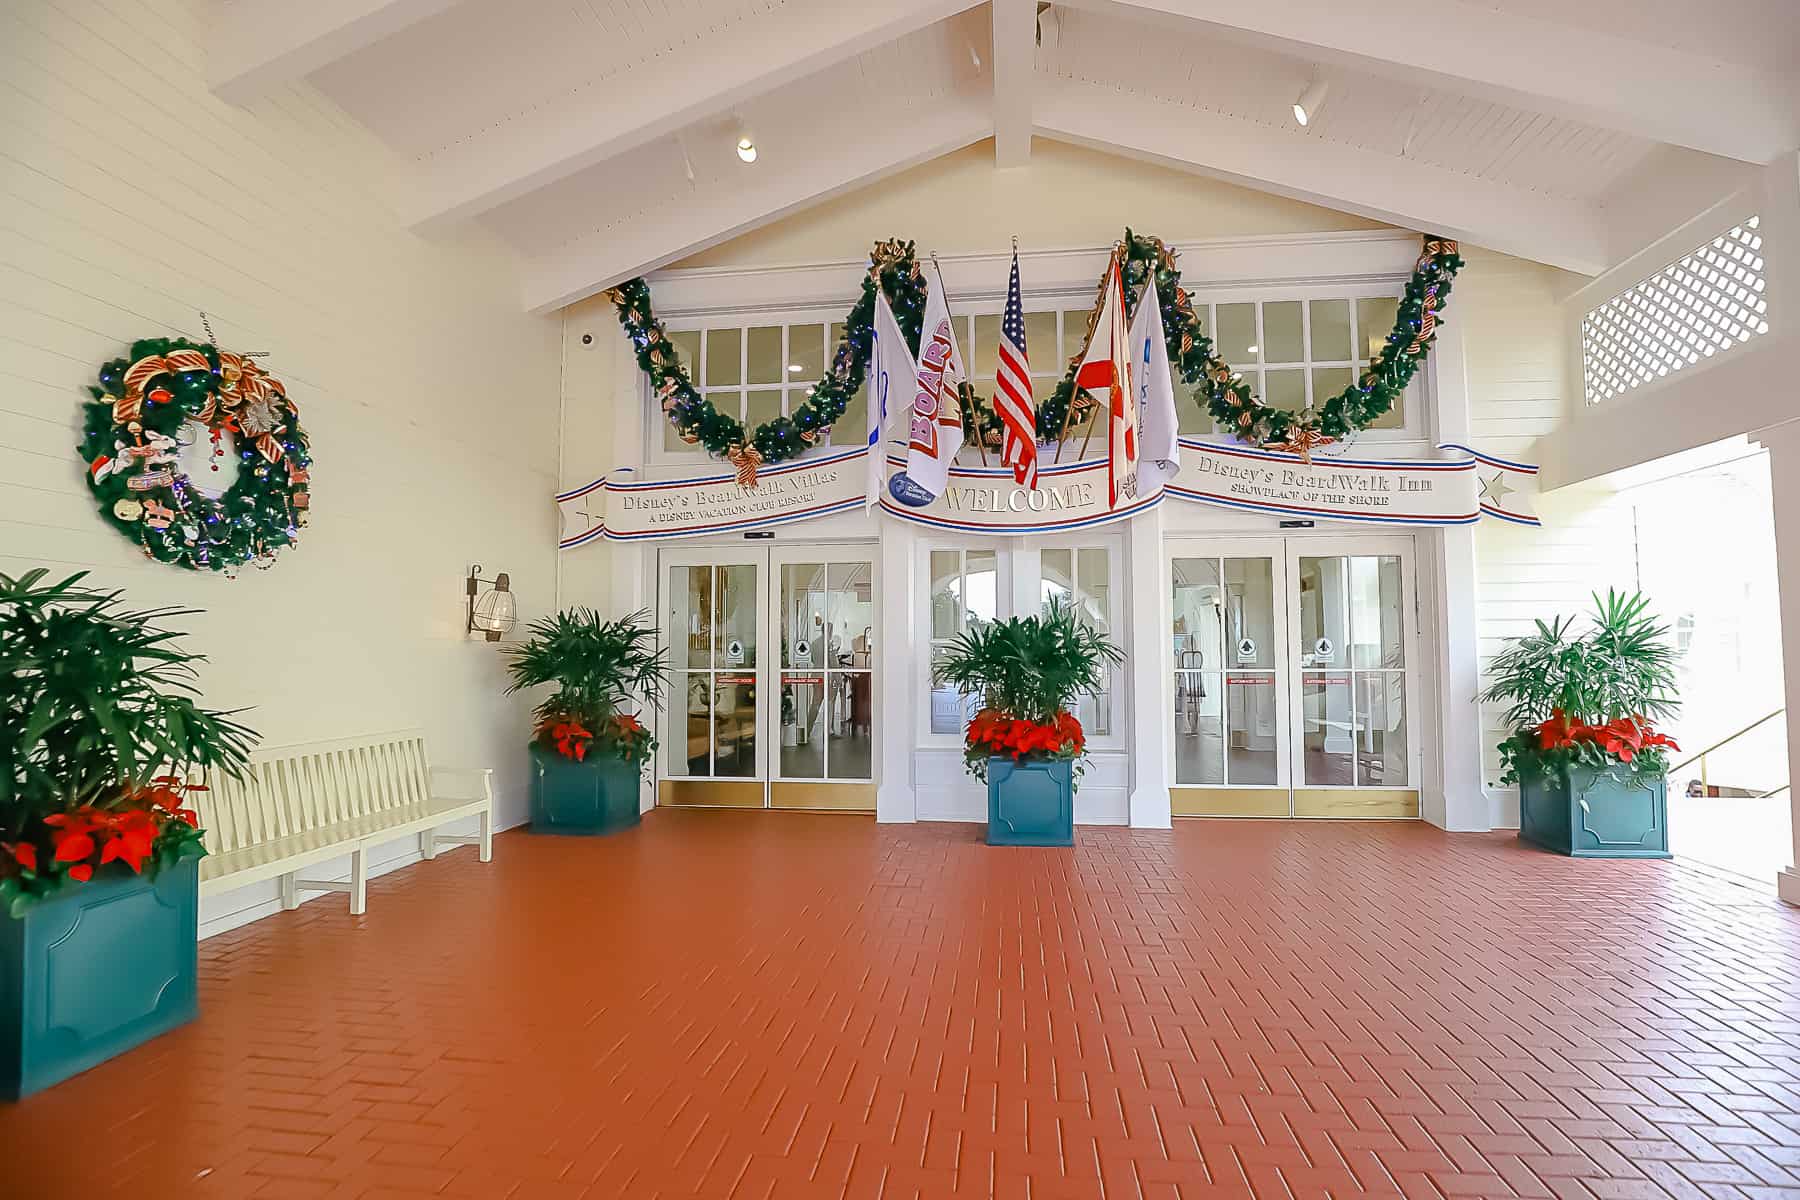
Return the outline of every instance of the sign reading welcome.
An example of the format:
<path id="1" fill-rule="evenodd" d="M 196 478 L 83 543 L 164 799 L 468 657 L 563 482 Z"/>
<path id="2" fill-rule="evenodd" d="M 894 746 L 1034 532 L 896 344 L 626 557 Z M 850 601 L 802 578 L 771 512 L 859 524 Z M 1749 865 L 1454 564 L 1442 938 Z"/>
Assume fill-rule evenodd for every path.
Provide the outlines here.
<path id="1" fill-rule="evenodd" d="M 1015 485 L 1009 468 L 953 467 L 946 490 L 927 506 L 909 509 L 883 493 L 879 507 L 892 517 L 934 528 L 982 534 L 1030 534 L 1079 529 L 1129 518 L 1169 498 L 1238 510 L 1352 522 L 1429 526 L 1473 523 L 1483 515 L 1536 525 L 1524 501 L 1535 489 L 1536 468 L 1448 444 L 1446 459 L 1374 459 L 1318 458 L 1308 464 L 1295 455 L 1227 443 L 1182 439 L 1180 474 L 1164 488 L 1106 508 L 1106 461 L 1102 459 L 1044 466 L 1036 491 Z M 866 449 L 840 450 L 762 470 L 755 489 L 740 488 L 732 471 L 676 479 L 635 481 L 609 476 L 556 497 L 564 515 L 564 550 L 600 537 L 622 540 L 683 538 L 750 530 L 857 510 L 864 504 Z"/>

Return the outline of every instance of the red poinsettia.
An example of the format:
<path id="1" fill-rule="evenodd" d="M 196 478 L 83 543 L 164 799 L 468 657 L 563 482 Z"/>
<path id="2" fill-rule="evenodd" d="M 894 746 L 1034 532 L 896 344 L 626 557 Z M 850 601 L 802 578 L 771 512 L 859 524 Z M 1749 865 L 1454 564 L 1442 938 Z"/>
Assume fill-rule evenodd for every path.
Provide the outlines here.
<path id="1" fill-rule="evenodd" d="M 1539 751 L 1567 749 L 1587 744 L 1630 764 L 1638 754 L 1647 749 L 1680 750 L 1674 739 L 1654 731 L 1648 718 L 1637 715 L 1619 718 L 1603 724 L 1588 724 L 1558 708 L 1533 730 Z"/>
<path id="2" fill-rule="evenodd" d="M 1084 736 L 1078 720 L 1071 713 L 1061 712 L 1052 722 L 1042 723 L 1014 717 L 990 708 L 977 713 L 967 726 L 966 741 L 968 752 L 993 757 L 1010 757 L 1016 760 L 1035 753 L 1050 755 L 1066 754 L 1079 755 L 1085 747 Z"/>

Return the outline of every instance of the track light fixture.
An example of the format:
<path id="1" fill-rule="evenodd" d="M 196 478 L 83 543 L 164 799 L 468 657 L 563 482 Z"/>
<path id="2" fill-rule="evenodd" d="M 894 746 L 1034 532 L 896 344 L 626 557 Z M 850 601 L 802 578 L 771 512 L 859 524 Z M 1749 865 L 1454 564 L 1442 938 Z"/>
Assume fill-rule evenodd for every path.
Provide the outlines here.
<path id="1" fill-rule="evenodd" d="M 754 163 L 757 159 L 758 153 L 756 145 L 748 131 L 740 131 L 736 146 L 737 155 L 745 164 Z"/>
<path id="2" fill-rule="evenodd" d="M 1328 80 L 1315 76 L 1303 91 L 1293 106 L 1293 114 L 1296 121 L 1301 127 L 1307 127 L 1315 119 L 1325 100 L 1328 90 Z"/>

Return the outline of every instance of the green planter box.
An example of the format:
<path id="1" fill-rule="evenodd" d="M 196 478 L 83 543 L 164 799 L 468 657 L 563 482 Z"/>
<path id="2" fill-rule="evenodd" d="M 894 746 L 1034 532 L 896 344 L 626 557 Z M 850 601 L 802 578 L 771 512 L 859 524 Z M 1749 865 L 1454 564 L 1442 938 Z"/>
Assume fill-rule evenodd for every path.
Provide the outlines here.
<path id="1" fill-rule="evenodd" d="M 1669 857 L 1665 777 L 1641 774 L 1623 766 L 1601 771 L 1577 765 L 1560 772 L 1520 781 L 1520 839 L 1546 849 L 1575 857 Z"/>
<path id="2" fill-rule="evenodd" d="M 1006 757 L 993 757 L 988 762 L 988 844 L 1012 846 L 1071 846 L 1073 842 L 1072 804 L 1073 786 L 1072 776 L 1073 762 L 1069 760 L 1015 762 Z"/>
<path id="3" fill-rule="evenodd" d="M 15 1101 L 68 1078 L 194 1019 L 198 1015 L 197 982 L 198 865 L 192 858 L 147 880 L 115 867 L 36 906 L 19 919 L 0 918 L 0 1095 Z"/>
<path id="4" fill-rule="evenodd" d="M 584 762 L 574 761 L 536 743 L 530 747 L 531 772 L 530 791 L 531 831 L 537 833 L 588 835 L 606 834 L 637 825 L 640 820 L 639 795 L 640 774 L 638 764 L 610 755 L 598 755 Z"/>

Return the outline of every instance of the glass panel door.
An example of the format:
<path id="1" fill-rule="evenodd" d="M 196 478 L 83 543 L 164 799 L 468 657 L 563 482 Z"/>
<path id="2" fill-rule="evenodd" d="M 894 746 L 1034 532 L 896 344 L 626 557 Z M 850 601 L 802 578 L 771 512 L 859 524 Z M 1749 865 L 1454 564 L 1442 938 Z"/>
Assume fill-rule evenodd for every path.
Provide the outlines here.
<path id="1" fill-rule="evenodd" d="M 1173 769 L 1172 808 L 1176 815 L 1247 816 L 1288 816 L 1290 811 L 1285 695 L 1281 677 L 1285 623 L 1285 561 L 1280 542 L 1239 540 L 1179 545 L 1171 560 L 1173 663 Z"/>
<path id="2" fill-rule="evenodd" d="M 876 620 L 874 557 L 869 547 L 780 549 L 772 553 L 772 566 L 779 588 L 777 620 L 781 677 L 779 701 L 779 751 L 770 802 L 776 807 L 874 810 L 873 774 Z"/>
<path id="3" fill-rule="evenodd" d="M 764 722 L 759 719 L 762 662 L 761 639 L 764 555 L 709 551 L 664 553 L 665 638 L 670 649 L 671 689 L 662 740 L 662 779 L 658 803 L 761 807 L 764 803 Z"/>
<path id="4" fill-rule="evenodd" d="M 1409 720 L 1413 628 L 1408 614 L 1413 594 L 1410 539 L 1297 539 L 1290 543 L 1290 573 L 1294 581 L 1292 609 L 1297 776 L 1295 814 L 1303 816 L 1418 816 L 1419 798 Z"/>

